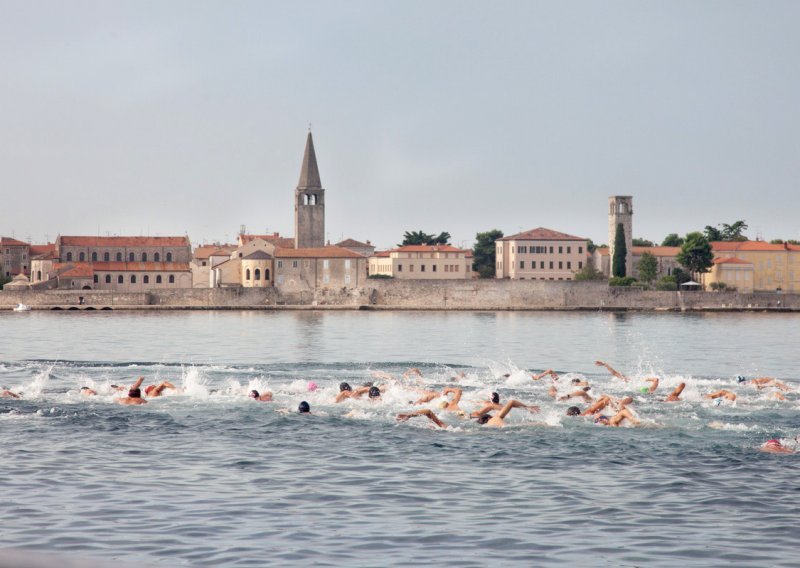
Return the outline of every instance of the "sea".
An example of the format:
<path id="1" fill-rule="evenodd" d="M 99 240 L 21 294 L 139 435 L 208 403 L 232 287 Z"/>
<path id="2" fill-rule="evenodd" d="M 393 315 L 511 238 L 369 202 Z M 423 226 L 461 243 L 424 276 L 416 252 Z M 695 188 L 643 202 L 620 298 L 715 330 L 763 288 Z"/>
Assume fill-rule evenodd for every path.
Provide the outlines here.
<path id="1" fill-rule="evenodd" d="M 0 386 L 22 396 L 0 399 L 0 566 L 15 565 L 10 558 L 47 558 L 43 565 L 140 566 L 655 566 L 800 566 L 800 454 L 769 454 L 758 450 L 767 439 L 800 436 L 800 315 L 736 313 L 212 311 L 160 312 L 13 312 L 0 313 Z M 630 397 L 639 425 L 603 426 L 590 418 L 566 416 L 566 408 L 589 403 L 570 396 L 574 380 L 589 382 L 588 396 Z M 494 393 L 538 407 L 538 412 L 515 407 L 502 428 L 489 428 L 468 417 Z M 140 376 L 145 386 L 168 381 L 176 387 L 138 407 L 114 402 Z M 342 382 L 383 387 L 382 396 L 333 402 Z M 424 392 L 460 388 L 462 413 L 441 410 L 442 396 L 415 406 Z M 422 415 L 398 422 L 397 414 L 428 408 L 446 424 L 441 429 Z M 779 379 L 791 390 L 755 387 L 746 380 L 764 376 Z M 736 401 L 706 399 L 704 395 L 723 389 L 736 393 Z M 678 403 L 663 400 L 680 382 L 687 385 Z M 272 403 L 248 398 L 249 391 L 273 392 Z M 628 383 L 609 374 L 599 359 L 629 378 Z M 660 380 L 655 393 L 644 392 L 652 376 Z M 296 413 L 300 401 L 309 402 L 311 414 Z M 552 368 L 560 378 L 530 376 Z M 96 396 L 80 394 L 88 386 Z"/>

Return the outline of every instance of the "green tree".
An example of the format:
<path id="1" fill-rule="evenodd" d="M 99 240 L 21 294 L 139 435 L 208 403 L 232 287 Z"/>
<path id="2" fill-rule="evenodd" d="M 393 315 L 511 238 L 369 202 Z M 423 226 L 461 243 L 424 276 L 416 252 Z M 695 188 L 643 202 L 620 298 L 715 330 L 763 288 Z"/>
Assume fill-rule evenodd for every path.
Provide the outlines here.
<path id="1" fill-rule="evenodd" d="M 591 240 L 593 239 L 587 239 L 587 252 L 591 254 L 599 247 Z"/>
<path id="2" fill-rule="evenodd" d="M 622 224 L 618 223 L 616 228 L 615 239 L 614 243 L 615 247 L 612 263 L 612 277 L 622 277 L 626 276 L 627 267 L 626 266 L 627 248 L 626 248 L 624 228 Z"/>
<path id="3" fill-rule="evenodd" d="M 582 281 L 605 280 L 605 276 L 601 271 L 597 270 L 591 265 L 588 264 L 581 269 L 574 273 L 574 281 Z"/>
<path id="4" fill-rule="evenodd" d="M 704 228 L 704 233 L 707 240 L 711 242 L 718 241 L 722 241 L 723 237 L 722 232 L 716 227 L 708 225 Z"/>
<path id="5" fill-rule="evenodd" d="M 656 279 L 658 268 L 658 263 L 656 257 L 649 252 L 644 252 L 638 264 L 639 276 L 639 280 L 649 284 Z"/>
<path id="6" fill-rule="evenodd" d="M 684 244 L 682 245 L 681 250 L 676 257 L 678 262 L 692 274 L 703 273 L 708 272 L 713 263 L 713 252 L 709 241 L 701 232 L 693 232 L 686 235 Z"/>
<path id="7" fill-rule="evenodd" d="M 646 239 L 638 238 L 633 238 L 632 241 L 632 246 L 647 247 L 653 247 L 654 243 L 651 241 Z"/>
<path id="8" fill-rule="evenodd" d="M 494 229 L 486 232 L 480 232 L 476 234 L 476 242 L 473 248 L 473 270 L 479 273 L 481 278 L 493 278 L 496 274 L 496 246 L 495 241 L 505 236 L 501 230 Z"/>
<path id="9" fill-rule="evenodd" d="M 729 241 L 745 241 L 748 239 L 742 233 L 749 227 L 744 220 L 739 220 L 730 225 L 723 223 L 722 226 L 722 240 Z"/>
<path id="10" fill-rule="evenodd" d="M 683 243 L 683 238 L 679 237 L 676 233 L 671 233 L 666 236 L 662 242 L 661 246 L 680 247 Z"/>
<path id="11" fill-rule="evenodd" d="M 784 243 L 783 239 L 772 239 L 771 241 L 770 239 L 770 244 L 782 244 Z"/>
<path id="12" fill-rule="evenodd" d="M 448 232 L 443 232 L 438 235 L 428 234 L 421 230 L 417 231 L 405 231 L 403 242 L 398 246 L 417 245 L 444 245 L 449 243 L 451 236 Z"/>
<path id="13" fill-rule="evenodd" d="M 676 285 L 679 286 L 682 284 L 691 280 L 691 276 L 686 272 L 679 268 L 675 268 L 672 273 L 672 277 Z"/>
<path id="14" fill-rule="evenodd" d="M 609 286 L 622 287 L 628 287 L 635 283 L 636 279 L 632 277 L 626 276 L 621 277 L 612 277 L 609 281 Z"/>
<path id="15" fill-rule="evenodd" d="M 676 277 L 668 275 L 661 278 L 656 284 L 656 290 L 663 291 L 673 291 L 677 290 Z"/>

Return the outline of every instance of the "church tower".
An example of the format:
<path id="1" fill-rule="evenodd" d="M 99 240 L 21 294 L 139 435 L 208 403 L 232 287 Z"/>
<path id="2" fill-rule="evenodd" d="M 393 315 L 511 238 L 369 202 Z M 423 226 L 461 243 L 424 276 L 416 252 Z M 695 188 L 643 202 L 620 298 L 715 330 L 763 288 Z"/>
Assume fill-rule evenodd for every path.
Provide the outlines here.
<path id="1" fill-rule="evenodd" d="M 630 276 L 634 274 L 632 247 L 632 217 L 633 213 L 632 202 L 632 196 L 609 196 L 609 235 L 608 239 L 609 247 L 609 275 L 611 270 L 611 266 L 614 256 L 616 229 L 618 224 L 622 224 L 627 252 L 626 259 L 626 275 Z"/>
<path id="2" fill-rule="evenodd" d="M 325 190 L 322 188 L 315 154 L 312 135 L 309 130 L 302 164 L 299 182 L 295 192 L 295 248 L 308 248 L 323 247 L 325 242 L 325 205 L 324 196 Z"/>

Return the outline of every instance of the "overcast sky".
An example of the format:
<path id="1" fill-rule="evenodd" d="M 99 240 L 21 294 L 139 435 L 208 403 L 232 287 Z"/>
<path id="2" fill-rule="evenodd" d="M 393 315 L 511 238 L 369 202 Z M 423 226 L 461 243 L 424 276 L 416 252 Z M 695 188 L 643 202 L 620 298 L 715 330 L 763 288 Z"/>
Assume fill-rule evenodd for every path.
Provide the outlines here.
<path id="1" fill-rule="evenodd" d="M 454 244 L 471 246 L 476 232 L 497 228 L 509 234 L 541 226 L 607 243 L 607 196 L 634 195 L 634 236 L 660 241 L 669 232 L 683 233 L 719 223 L 747 220 L 750 238 L 800 238 L 800 110 L 800 2 L 610 2 L 535 2 L 399 1 L 395 2 L 7 1 L 0 1 L 0 174 L 2 181 L 0 234 L 39 242 L 64 234 L 189 235 L 194 243 L 233 240 L 242 224 L 251 232 L 274 231 L 293 236 L 293 203 L 308 126 L 312 122 L 321 179 L 326 191 L 326 230 L 332 243 L 348 236 L 386 247 L 399 243 L 405 230 L 450 231 Z"/>

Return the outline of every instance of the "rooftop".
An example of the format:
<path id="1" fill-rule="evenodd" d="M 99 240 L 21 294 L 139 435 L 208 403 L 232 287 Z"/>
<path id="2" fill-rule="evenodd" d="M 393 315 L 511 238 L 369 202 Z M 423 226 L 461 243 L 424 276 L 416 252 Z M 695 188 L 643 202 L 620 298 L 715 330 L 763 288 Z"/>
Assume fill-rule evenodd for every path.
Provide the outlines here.
<path id="1" fill-rule="evenodd" d="M 566 241 L 585 241 L 588 239 L 567 234 L 541 227 L 537 228 L 498 239 L 500 241 L 523 240 Z"/>
<path id="2" fill-rule="evenodd" d="M 326 246 L 328 247 L 291 249 L 283 248 L 275 248 L 275 258 L 321 258 L 325 259 L 336 258 L 349 258 L 362 259 L 366 257 L 347 249 L 335 246 Z"/>
<path id="3" fill-rule="evenodd" d="M 105 237 L 97 236 L 59 236 L 56 242 L 57 246 L 108 247 L 181 247 L 190 246 L 189 236 L 177 237 L 114 236 Z"/>

